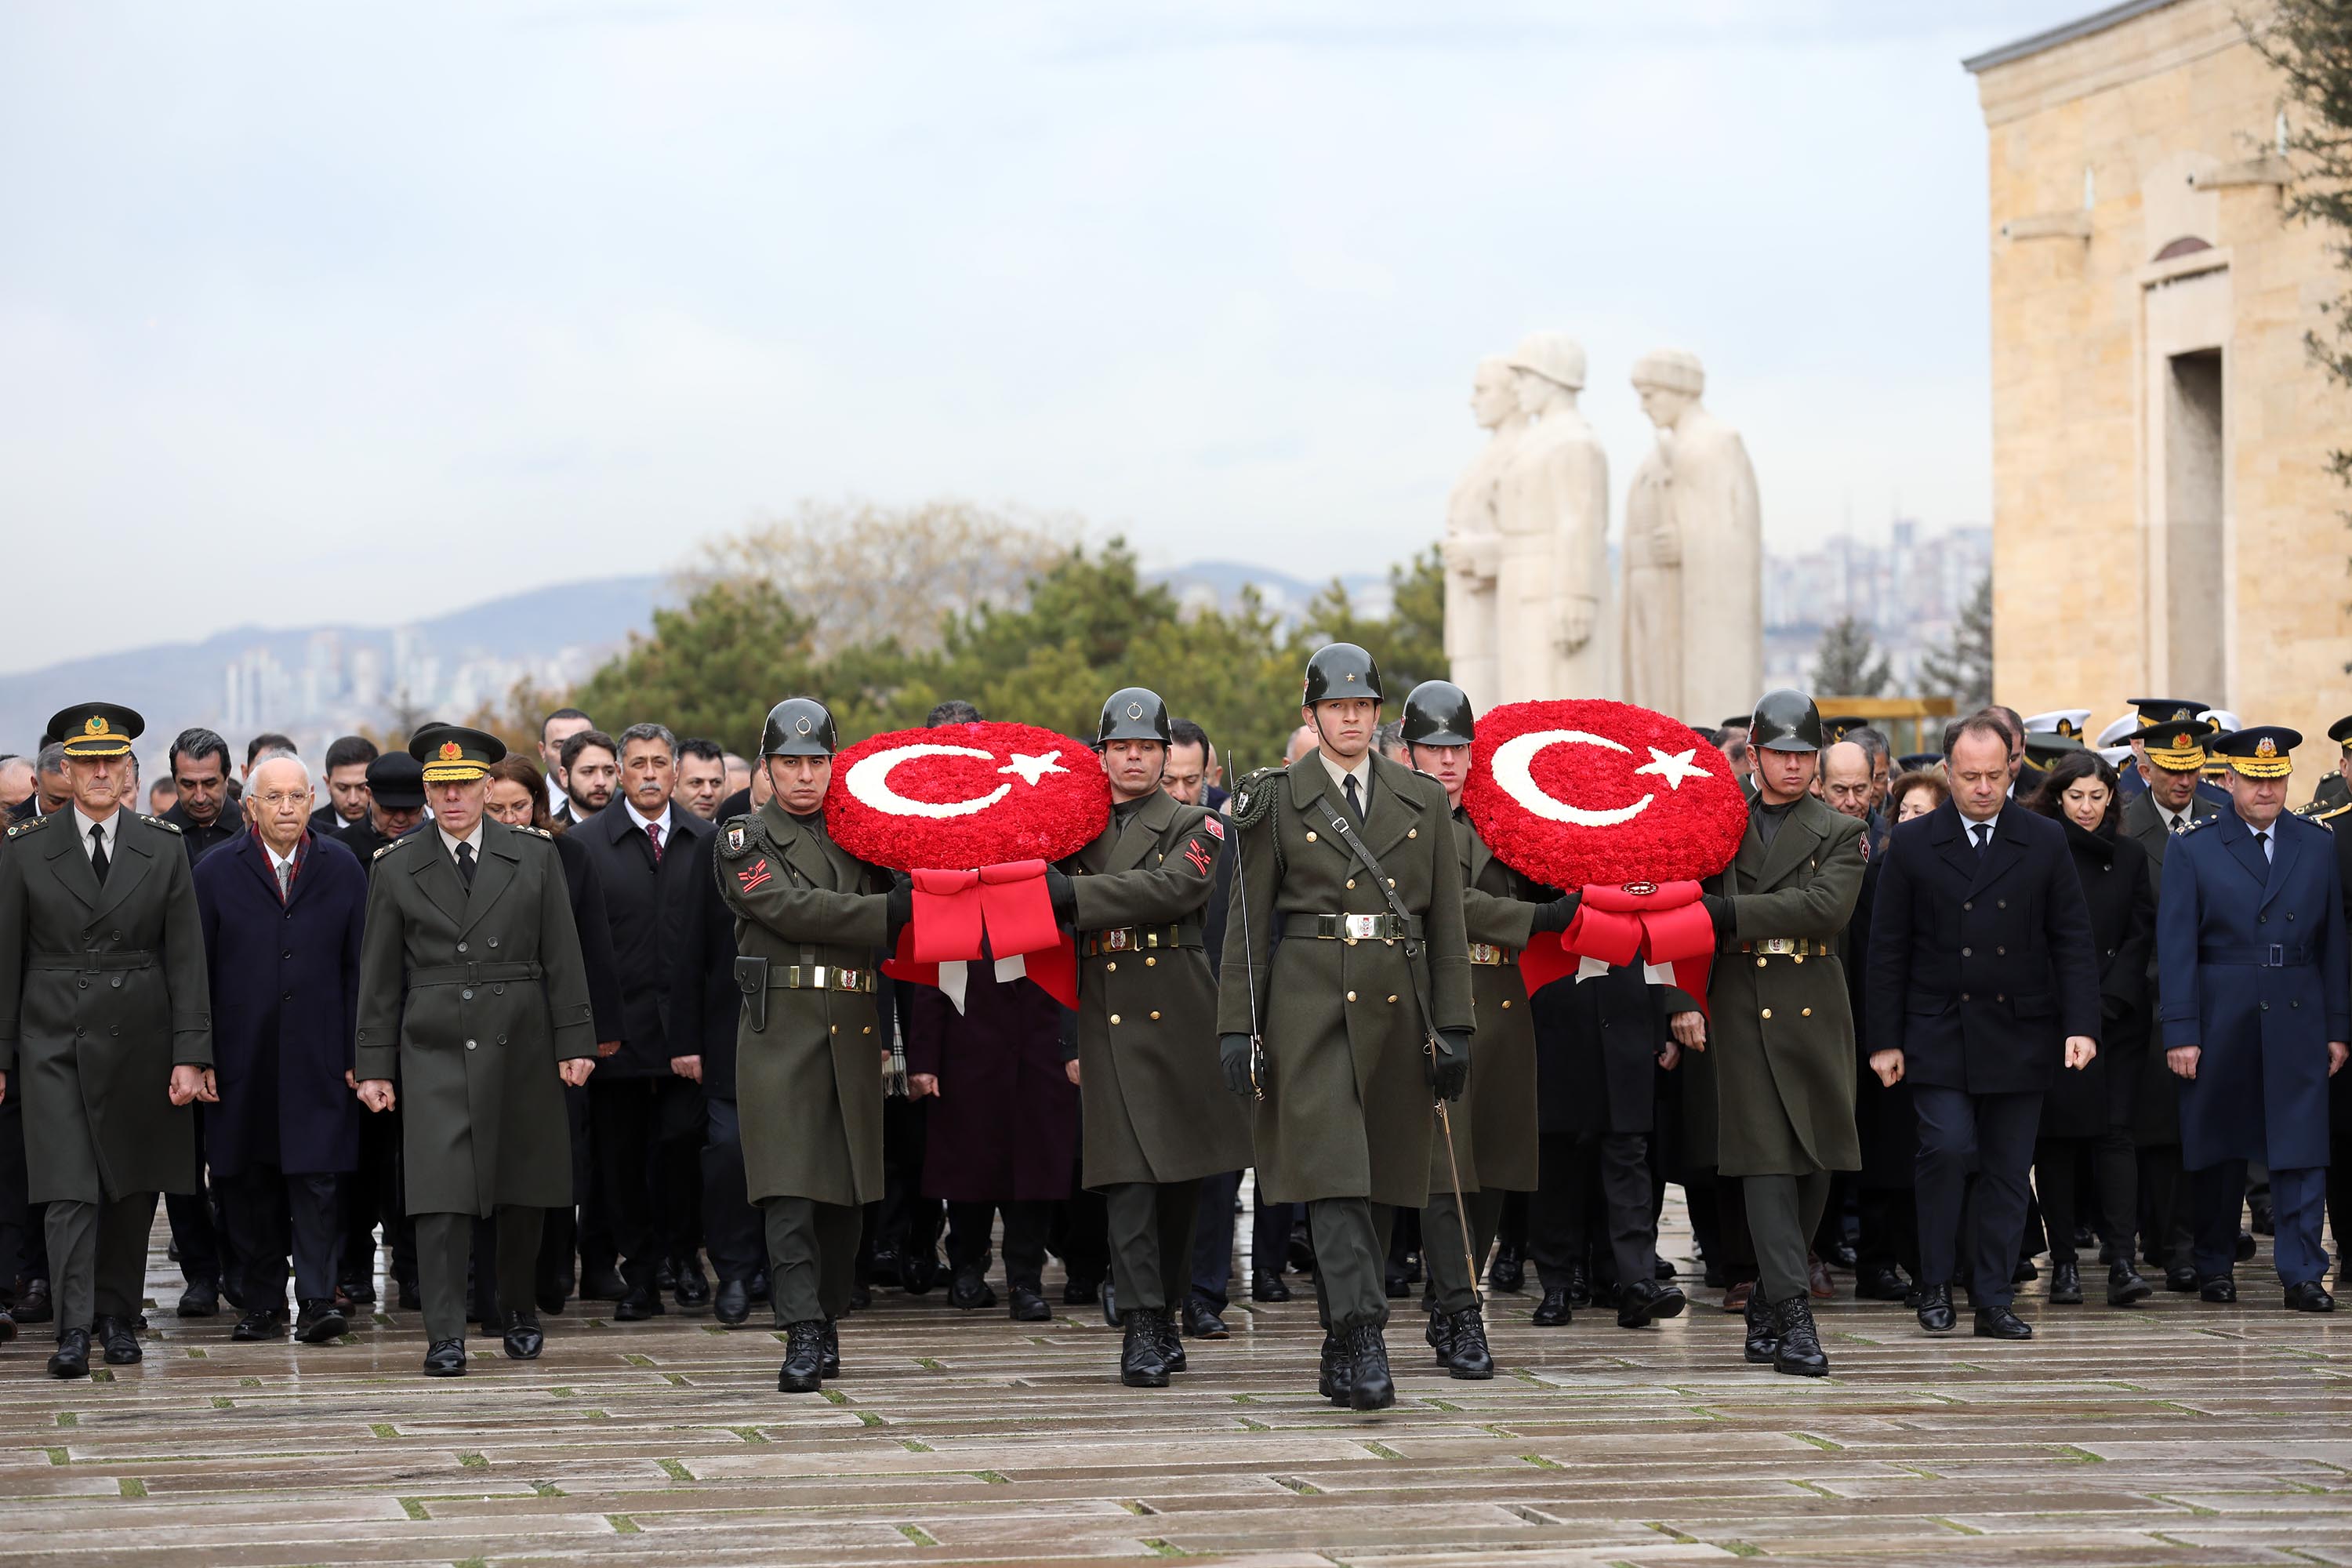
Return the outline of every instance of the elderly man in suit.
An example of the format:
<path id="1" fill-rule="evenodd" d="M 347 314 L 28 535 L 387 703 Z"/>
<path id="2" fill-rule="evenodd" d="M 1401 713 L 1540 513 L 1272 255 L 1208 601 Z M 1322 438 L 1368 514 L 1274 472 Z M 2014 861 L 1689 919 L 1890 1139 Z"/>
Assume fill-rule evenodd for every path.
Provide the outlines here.
<path id="1" fill-rule="evenodd" d="M 1883 860 L 1870 939 L 1869 1066 L 1884 1084 L 1909 1081 L 1918 1121 L 1917 1195 L 1921 1267 L 1919 1323 L 1933 1333 L 1954 1327 L 1949 1285 L 1962 1268 L 1974 1304 L 1977 1336 L 2024 1341 L 2033 1331 L 2014 1314 L 2012 1272 L 2027 1208 L 2028 1179 L 2043 1097 L 2057 1069 L 2085 1068 L 2095 1052 L 2102 999 L 2087 907 L 2062 826 L 2008 800 L 2010 740 L 2005 727 L 1980 714 L 1961 723 L 1947 764 L 1953 795 L 1941 808 L 1895 828 Z"/>
<path id="2" fill-rule="evenodd" d="M 308 822 L 315 795 L 307 768 L 289 752 L 258 760 L 243 801 L 250 832 L 198 864 L 194 878 L 208 956 L 220 1102 L 212 1112 L 207 1144 L 215 1181 L 229 1191 L 228 1216 L 245 1314 L 232 1336 L 245 1342 L 282 1338 L 289 1252 L 299 1309 L 294 1337 L 306 1343 L 331 1343 L 348 1326 L 335 1301 L 343 1241 L 339 1206 L 341 1179 L 357 1169 L 361 1113 L 352 1092 L 352 1046 L 367 880 L 355 857 Z"/>

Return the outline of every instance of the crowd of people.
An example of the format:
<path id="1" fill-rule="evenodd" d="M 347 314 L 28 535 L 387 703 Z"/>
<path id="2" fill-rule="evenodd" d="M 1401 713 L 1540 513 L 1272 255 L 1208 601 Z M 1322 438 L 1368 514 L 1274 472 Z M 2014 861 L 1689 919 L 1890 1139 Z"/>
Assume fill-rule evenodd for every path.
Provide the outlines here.
<path id="1" fill-rule="evenodd" d="M 369 1310 L 422 1313 L 431 1375 L 464 1373 L 469 1322 L 525 1360 L 576 1300 L 621 1321 L 705 1310 L 732 1327 L 764 1305 L 788 1340 L 779 1388 L 813 1391 L 840 1369 L 840 1321 L 885 1289 L 1046 1321 L 1048 1258 L 1061 1264 L 1060 1303 L 1121 1324 L 1120 1380 L 1164 1387 L 1234 1308 L 1311 1288 L 1325 1336 L 1318 1385 L 1344 1408 L 1391 1404 L 1391 1303 L 1418 1296 L 1433 1363 L 1464 1379 L 1494 1375 L 1485 1292 L 1532 1292 L 1531 1329 L 1559 1329 L 1595 1304 L 1637 1331 L 1691 1305 L 1656 1237 L 1668 1189 L 1683 1191 L 1706 1287 L 1746 1322 L 1746 1359 L 1803 1376 L 1828 1371 L 1811 1303 L 1842 1294 L 1908 1306 L 1929 1333 L 1956 1328 L 1955 1287 L 1983 1338 L 2031 1339 L 2015 1292 L 2045 1270 L 2051 1307 L 2083 1305 L 2087 1255 L 2118 1310 L 2166 1288 L 2227 1303 L 2257 1231 L 2272 1233 L 2285 1307 L 2329 1311 L 2323 1214 L 2345 1223 L 2347 895 L 2352 895 L 2352 719 L 2330 731 L 2347 759 L 2301 814 L 2284 810 L 2294 732 L 2158 699 L 2087 745 L 2084 714 L 1986 710 L 1952 722 L 1939 752 L 1896 757 L 1880 731 L 1786 689 L 1690 738 L 1747 795 L 1746 837 L 1702 900 L 1717 944 L 1704 996 L 1595 958 L 1529 994 L 1518 955 L 1576 925 L 1584 889 L 1543 888 L 1495 857 L 1462 806 L 1478 717 L 1459 688 L 1432 680 L 1394 700 L 1365 650 L 1336 643 L 1313 656 L 1286 763 L 1226 786 L 1213 739 L 1140 687 L 1111 693 L 1094 738 L 1114 803 L 1102 835 L 1045 872 L 1048 900 L 1079 956 L 1075 1012 L 1030 978 L 976 964 L 959 1000 L 878 972 L 914 914 L 909 881 L 835 843 L 823 812 L 841 738 L 817 697 L 779 702 L 753 761 L 644 719 L 611 732 L 574 708 L 547 715 L 534 756 L 465 726 L 422 725 L 398 751 L 345 736 L 312 764 L 286 736 L 180 732 L 142 798 L 129 710 L 91 702 L 58 713 L 35 758 L 0 757 L 0 1335 L 53 1321 L 55 1376 L 140 1361 L 146 1247 L 162 1195 L 187 1320 L 235 1314 L 229 1339 L 333 1344 Z M 950 700 L 933 727 L 982 721 Z"/>

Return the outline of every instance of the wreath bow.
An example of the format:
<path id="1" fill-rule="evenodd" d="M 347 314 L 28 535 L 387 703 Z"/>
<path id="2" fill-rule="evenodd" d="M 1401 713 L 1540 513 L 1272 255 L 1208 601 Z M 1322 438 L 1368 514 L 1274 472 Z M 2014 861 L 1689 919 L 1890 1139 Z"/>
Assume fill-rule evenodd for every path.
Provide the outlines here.
<path id="1" fill-rule="evenodd" d="M 946 994 L 960 1014 L 964 1010 L 970 962 L 991 959 L 995 978 L 1002 983 L 1027 976 L 1067 1008 L 1077 1006 L 1075 941 L 1055 921 L 1045 877 L 1046 861 L 1031 858 L 967 870 L 918 869 L 912 871 L 912 916 L 899 937 L 896 953 L 882 965 L 891 978 L 934 985 Z"/>
<path id="2" fill-rule="evenodd" d="M 1691 997 L 1704 1014 L 1716 938 L 1712 921 L 1701 901 L 1701 886 L 1696 880 L 1588 886 L 1582 889 L 1577 911 L 1565 932 L 1537 934 L 1520 956 L 1521 975 L 1529 994 L 1572 973 L 1579 981 L 1639 961 L 1650 984 L 1673 985 Z"/>

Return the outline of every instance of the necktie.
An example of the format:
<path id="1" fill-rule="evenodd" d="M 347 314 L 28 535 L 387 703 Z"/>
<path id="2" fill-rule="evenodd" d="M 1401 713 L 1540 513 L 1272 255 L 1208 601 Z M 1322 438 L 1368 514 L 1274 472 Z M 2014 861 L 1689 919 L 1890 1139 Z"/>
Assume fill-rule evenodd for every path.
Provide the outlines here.
<path id="1" fill-rule="evenodd" d="M 1343 786 L 1346 801 L 1351 815 L 1360 823 L 1363 818 L 1363 811 L 1357 777 L 1351 773 L 1345 776 Z"/>
<path id="2" fill-rule="evenodd" d="M 2189 819 L 2186 814 L 2173 816 L 2169 820 L 2169 831 L 2172 835 L 2177 836 L 2186 831 L 2189 824 Z"/>
<path id="3" fill-rule="evenodd" d="M 469 890 L 473 884 L 475 872 L 475 853 L 470 842 L 460 842 L 456 848 L 457 862 L 461 879 Z"/>
<path id="4" fill-rule="evenodd" d="M 652 847 L 654 863 L 657 868 L 660 863 L 662 856 L 661 836 L 664 828 L 660 823 L 648 823 L 645 830 Z"/>
<path id="5" fill-rule="evenodd" d="M 276 862 L 276 873 L 282 904 L 289 900 L 292 868 L 290 860 Z"/>
<path id="6" fill-rule="evenodd" d="M 1992 825 L 1981 823 L 1972 825 L 1971 829 L 1976 850 L 1981 859 L 1989 846 Z"/>
<path id="7" fill-rule="evenodd" d="M 110 862 L 106 848 L 103 825 L 93 825 L 89 833 L 92 847 L 90 861 L 91 868 L 99 882 L 102 884 L 108 876 Z"/>
<path id="8" fill-rule="evenodd" d="M 2263 854 L 2266 863 L 2271 862 L 2273 856 L 2273 847 L 2270 834 L 2267 830 L 2255 833 L 2255 838 Z"/>

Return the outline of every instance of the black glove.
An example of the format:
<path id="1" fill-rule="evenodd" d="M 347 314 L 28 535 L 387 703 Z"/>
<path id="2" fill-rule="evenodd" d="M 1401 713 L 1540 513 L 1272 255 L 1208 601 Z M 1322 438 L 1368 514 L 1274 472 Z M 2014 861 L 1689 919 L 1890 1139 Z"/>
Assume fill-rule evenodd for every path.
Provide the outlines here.
<path id="1" fill-rule="evenodd" d="M 1712 921 L 1716 934 L 1719 937 L 1736 934 L 1737 924 L 1731 899 L 1720 895 L 1704 894 L 1701 900 L 1702 905 Z"/>
<path id="2" fill-rule="evenodd" d="M 1220 1036 L 1220 1057 L 1226 1085 L 1233 1093 L 1244 1099 L 1254 1098 L 1259 1087 L 1252 1082 L 1252 1049 L 1248 1037 L 1236 1034 Z M 1265 1076 L 1270 1078 L 1270 1070 Z"/>
<path id="3" fill-rule="evenodd" d="M 1067 921 L 1075 912 L 1075 890 L 1071 879 L 1057 868 L 1048 866 L 1045 871 L 1044 876 L 1052 909 L 1058 920 Z"/>
<path id="4" fill-rule="evenodd" d="M 904 872 L 893 873 L 893 883 L 886 895 L 886 947 L 895 953 L 899 935 L 905 926 L 910 922 L 912 914 L 912 893 L 911 878 Z"/>
<path id="5" fill-rule="evenodd" d="M 1436 1034 L 1436 1047 L 1430 1058 L 1430 1081 L 1437 1098 L 1449 1101 L 1459 1100 L 1465 1089 L 1470 1068 L 1469 1050 L 1471 1036 L 1467 1031 L 1445 1030 Z"/>
<path id="6" fill-rule="evenodd" d="M 1580 893 L 1571 891 L 1547 903 L 1537 906 L 1531 921 L 1531 931 L 1536 933 L 1564 932 L 1571 922 L 1580 901 Z"/>

